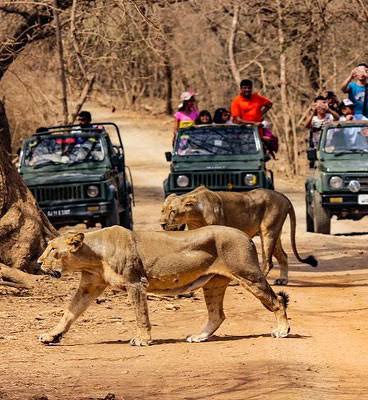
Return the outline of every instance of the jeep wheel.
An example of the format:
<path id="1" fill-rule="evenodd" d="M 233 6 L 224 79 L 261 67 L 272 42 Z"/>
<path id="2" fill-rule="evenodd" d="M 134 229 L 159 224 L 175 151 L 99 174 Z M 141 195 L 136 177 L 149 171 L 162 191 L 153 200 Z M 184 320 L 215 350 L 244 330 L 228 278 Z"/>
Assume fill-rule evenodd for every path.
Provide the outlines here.
<path id="1" fill-rule="evenodd" d="M 306 215 L 306 231 L 309 232 L 314 232 L 314 228 L 313 213 L 311 205 L 309 204 L 307 196 L 306 197 L 305 201 Z"/>
<path id="2" fill-rule="evenodd" d="M 131 200 L 129 197 L 128 206 L 124 211 L 120 213 L 120 225 L 128 229 L 133 230 L 133 216 L 132 209 Z"/>
<path id="3" fill-rule="evenodd" d="M 325 209 L 322 205 L 322 200 L 321 196 L 319 192 L 315 191 L 313 201 L 313 215 L 314 231 L 317 233 L 330 234 L 331 228 L 331 219 L 329 211 Z"/>
<path id="4" fill-rule="evenodd" d="M 120 221 L 117 202 L 115 200 L 112 212 L 107 216 L 101 220 L 101 223 L 102 227 L 108 227 L 116 225 L 120 225 Z"/>

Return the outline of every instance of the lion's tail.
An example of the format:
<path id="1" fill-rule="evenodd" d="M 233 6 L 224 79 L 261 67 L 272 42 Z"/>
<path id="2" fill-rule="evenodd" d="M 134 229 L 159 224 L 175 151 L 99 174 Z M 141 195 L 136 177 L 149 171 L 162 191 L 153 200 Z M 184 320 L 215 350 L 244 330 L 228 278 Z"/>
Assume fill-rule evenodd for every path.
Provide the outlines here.
<path id="1" fill-rule="evenodd" d="M 281 291 L 277 293 L 281 298 L 282 303 L 285 309 L 287 309 L 289 302 L 290 299 L 289 294 L 285 293 L 287 292 Z"/>
<path id="2" fill-rule="evenodd" d="M 288 212 L 290 220 L 290 236 L 293 252 L 298 261 L 308 264 L 313 267 L 317 267 L 318 266 L 318 262 L 316 258 L 312 255 L 309 256 L 305 258 L 301 258 L 297 250 L 295 236 L 296 238 L 296 217 L 294 208 L 290 200 L 285 196 L 288 199 L 289 203 L 289 208 Z"/>

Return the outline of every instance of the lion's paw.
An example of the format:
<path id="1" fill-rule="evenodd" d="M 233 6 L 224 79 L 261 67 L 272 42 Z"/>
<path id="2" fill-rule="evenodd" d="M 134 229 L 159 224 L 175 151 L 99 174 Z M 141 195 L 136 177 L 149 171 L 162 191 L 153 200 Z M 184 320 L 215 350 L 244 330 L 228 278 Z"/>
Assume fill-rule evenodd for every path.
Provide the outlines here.
<path id="1" fill-rule="evenodd" d="M 274 281 L 274 285 L 281 286 L 286 286 L 288 283 L 288 279 L 286 278 L 279 278 Z"/>
<path id="2" fill-rule="evenodd" d="M 62 333 L 55 335 L 47 333 L 43 333 L 45 334 L 41 334 L 38 338 L 40 342 L 46 345 L 59 343 L 61 341 L 62 337 Z"/>
<path id="3" fill-rule="evenodd" d="M 143 347 L 148 346 L 152 344 L 152 340 L 150 339 L 143 339 L 139 337 L 133 337 L 130 341 L 130 345 L 133 346 L 138 346 Z"/>
<path id="4" fill-rule="evenodd" d="M 190 343 L 197 343 L 204 342 L 208 340 L 208 336 L 198 335 L 191 335 L 186 338 L 186 341 Z"/>
<path id="5" fill-rule="evenodd" d="M 289 327 L 285 329 L 274 329 L 276 330 L 272 331 L 271 336 L 275 338 L 282 338 L 287 337 L 290 331 L 290 327 Z"/>

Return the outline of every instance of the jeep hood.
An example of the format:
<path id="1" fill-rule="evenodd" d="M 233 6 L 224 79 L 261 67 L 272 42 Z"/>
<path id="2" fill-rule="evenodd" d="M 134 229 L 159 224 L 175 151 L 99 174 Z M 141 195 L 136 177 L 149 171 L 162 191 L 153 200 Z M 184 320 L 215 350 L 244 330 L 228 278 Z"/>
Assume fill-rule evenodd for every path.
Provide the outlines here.
<path id="1" fill-rule="evenodd" d="M 233 160 L 229 161 L 220 161 L 215 160 L 207 161 L 200 161 L 196 160 L 191 162 L 174 162 L 172 165 L 172 172 L 197 171 L 209 172 L 212 170 L 238 170 L 242 171 L 253 170 L 260 170 L 262 167 L 262 162 L 259 160 L 237 161 Z"/>
<path id="2" fill-rule="evenodd" d="M 109 173 L 105 170 L 99 170 L 89 171 L 84 169 L 77 171 L 61 171 L 52 173 L 48 172 L 26 173 L 23 174 L 23 178 L 26 183 L 31 186 L 70 183 L 94 182 L 103 180 L 108 178 Z"/>
<path id="3" fill-rule="evenodd" d="M 347 172 L 347 173 L 352 172 L 364 172 L 368 174 L 368 160 L 366 155 L 364 158 L 356 159 L 341 159 L 341 158 L 333 160 L 324 161 L 321 166 L 321 170 L 325 172 L 336 172 L 340 173 Z"/>

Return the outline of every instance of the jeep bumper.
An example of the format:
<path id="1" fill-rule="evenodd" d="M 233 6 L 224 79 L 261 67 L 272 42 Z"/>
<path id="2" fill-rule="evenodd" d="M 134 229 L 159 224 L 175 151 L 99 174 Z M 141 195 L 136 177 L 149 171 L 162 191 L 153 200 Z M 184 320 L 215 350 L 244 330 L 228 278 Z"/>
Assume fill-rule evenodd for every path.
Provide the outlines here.
<path id="1" fill-rule="evenodd" d="M 360 217 L 368 215 L 368 194 L 358 193 L 331 193 L 327 194 L 322 194 L 322 206 L 330 210 L 332 214 L 334 214 L 342 218 L 349 218 Z"/>
<path id="2" fill-rule="evenodd" d="M 95 203 L 83 203 L 77 204 L 61 205 L 50 207 L 41 207 L 43 211 L 53 224 L 70 223 L 75 223 L 82 222 L 88 220 L 98 220 L 112 213 L 114 204 L 113 202 L 97 202 Z"/>

